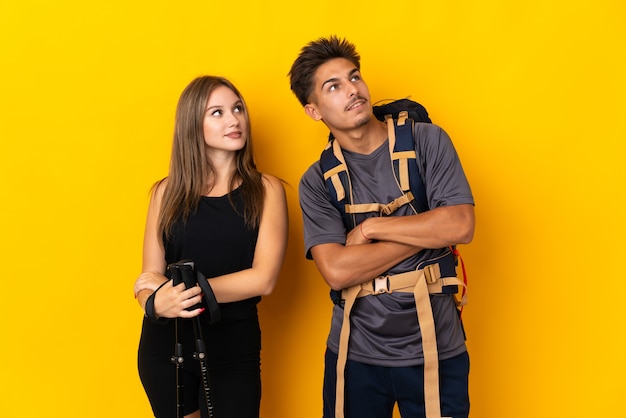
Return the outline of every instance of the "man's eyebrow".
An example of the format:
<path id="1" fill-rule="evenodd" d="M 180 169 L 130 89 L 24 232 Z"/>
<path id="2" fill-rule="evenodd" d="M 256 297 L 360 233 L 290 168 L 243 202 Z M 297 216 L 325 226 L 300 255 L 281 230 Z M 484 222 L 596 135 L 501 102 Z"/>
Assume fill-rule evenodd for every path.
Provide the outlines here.
<path id="1" fill-rule="evenodd" d="M 331 78 L 329 79 L 323 83 L 322 82 L 321 89 L 322 90 L 323 90 L 325 85 L 329 83 L 333 83 L 337 81 L 339 79 L 337 78 Z"/>
<path id="2" fill-rule="evenodd" d="M 339 79 L 335 77 L 334 77 L 327 80 L 321 85 L 321 89 L 323 89 L 326 84 L 335 82 Z M 349 78 L 355 73 L 359 72 L 359 69 L 355 67 L 348 73 L 348 78 Z"/>

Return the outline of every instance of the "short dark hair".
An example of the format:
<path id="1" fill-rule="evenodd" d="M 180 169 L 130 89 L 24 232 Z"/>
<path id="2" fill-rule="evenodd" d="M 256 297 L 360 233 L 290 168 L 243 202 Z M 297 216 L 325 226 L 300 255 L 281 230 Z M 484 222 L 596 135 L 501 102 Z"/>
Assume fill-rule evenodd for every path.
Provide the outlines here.
<path id="1" fill-rule="evenodd" d="M 308 103 L 308 99 L 313 88 L 313 77 L 319 66 L 332 59 L 339 58 L 343 58 L 351 61 L 360 71 L 360 55 L 358 54 L 354 45 L 345 39 L 340 39 L 334 35 L 327 38 L 321 38 L 308 44 L 302 48 L 300 54 L 294 62 L 289 73 L 291 89 L 303 106 Z"/>

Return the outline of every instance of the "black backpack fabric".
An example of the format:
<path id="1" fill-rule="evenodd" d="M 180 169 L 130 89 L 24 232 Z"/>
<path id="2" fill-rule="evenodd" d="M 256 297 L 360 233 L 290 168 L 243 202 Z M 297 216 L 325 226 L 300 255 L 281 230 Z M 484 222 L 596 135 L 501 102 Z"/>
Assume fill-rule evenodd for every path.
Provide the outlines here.
<path id="1" fill-rule="evenodd" d="M 373 112 L 377 119 L 384 121 L 385 119 L 385 115 L 391 115 L 395 120 L 398 116 L 399 112 L 404 111 L 408 111 L 408 117 L 415 122 L 419 122 L 432 123 L 427 111 L 424 106 L 417 102 L 407 99 L 401 99 L 380 105 L 373 104 Z"/>

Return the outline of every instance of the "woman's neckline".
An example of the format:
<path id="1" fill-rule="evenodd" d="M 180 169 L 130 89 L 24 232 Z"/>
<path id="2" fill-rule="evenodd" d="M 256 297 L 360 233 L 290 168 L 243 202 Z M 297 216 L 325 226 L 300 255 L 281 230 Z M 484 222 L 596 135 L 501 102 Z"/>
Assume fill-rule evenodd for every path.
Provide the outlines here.
<path id="1" fill-rule="evenodd" d="M 202 195 L 203 198 L 216 199 L 218 199 L 226 197 L 230 194 L 231 194 L 239 190 L 241 186 L 241 184 L 239 185 L 230 191 L 223 194 L 217 195 Z"/>

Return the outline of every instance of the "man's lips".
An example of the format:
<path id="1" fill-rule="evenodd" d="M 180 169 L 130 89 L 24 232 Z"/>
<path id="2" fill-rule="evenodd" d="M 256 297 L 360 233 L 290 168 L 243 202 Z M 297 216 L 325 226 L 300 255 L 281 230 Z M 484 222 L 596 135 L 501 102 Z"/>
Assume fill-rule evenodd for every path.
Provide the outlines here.
<path id="1" fill-rule="evenodd" d="M 349 111 L 362 105 L 365 104 L 365 100 L 363 99 L 357 99 L 352 102 L 346 107 L 346 111 Z"/>

